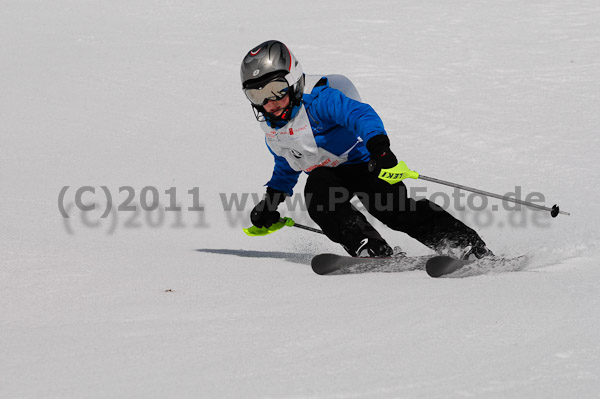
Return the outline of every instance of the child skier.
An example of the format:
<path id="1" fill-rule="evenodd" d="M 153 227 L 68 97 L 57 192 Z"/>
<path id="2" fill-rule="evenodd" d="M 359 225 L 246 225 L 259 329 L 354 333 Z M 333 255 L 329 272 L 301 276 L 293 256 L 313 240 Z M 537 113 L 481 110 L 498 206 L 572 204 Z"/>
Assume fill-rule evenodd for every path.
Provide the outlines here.
<path id="1" fill-rule="evenodd" d="M 416 201 L 408 197 L 406 187 L 400 180 L 391 184 L 379 178 L 380 171 L 397 167 L 399 162 L 390 148 L 390 142 L 380 117 L 369 105 L 352 99 L 331 86 L 328 77 L 306 78 L 300 64 L 288 48 L 282 42 L 269 40 L 250 50 L 242 61 L 241 70 L 242 87 L 264 131 L 267 146 L 275 161 L 272 177 L 267 183 L 266 197 L 251 210 L 251 223 L 258 227 L 268 227 L 280 220 L 278 205 L 292 192 L 302 171 L 308 173 L 304 194 L 310 216 L 331 240 L 342 245 L 351 256 L 391 256 L 393 250 L 362 214 L 350 202 L 354 196 L 358 197 L 370 214 L 392 229 L 406 233 L 438 253 L 453 253 L 465 258 L 480 258 L 492 254 L 478 234 L 437 205 L 426 199 Z"/>

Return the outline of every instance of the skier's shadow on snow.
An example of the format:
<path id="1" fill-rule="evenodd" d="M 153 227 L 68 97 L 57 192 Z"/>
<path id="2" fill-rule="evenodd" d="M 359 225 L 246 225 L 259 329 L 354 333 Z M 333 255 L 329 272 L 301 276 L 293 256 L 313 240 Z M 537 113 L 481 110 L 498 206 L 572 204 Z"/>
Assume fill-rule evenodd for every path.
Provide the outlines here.
<path id="1" fill-rule="evenodd" d="M 211 249 L 205 248 L 203 249 L 196 249 L 197 252 L 217 254 L 230 255 L 248 258 L 261 258 L 282 259 L 294 263 L 310 265 L 313 254 L 273 251 L 261 251 L 224 249 Z"/>

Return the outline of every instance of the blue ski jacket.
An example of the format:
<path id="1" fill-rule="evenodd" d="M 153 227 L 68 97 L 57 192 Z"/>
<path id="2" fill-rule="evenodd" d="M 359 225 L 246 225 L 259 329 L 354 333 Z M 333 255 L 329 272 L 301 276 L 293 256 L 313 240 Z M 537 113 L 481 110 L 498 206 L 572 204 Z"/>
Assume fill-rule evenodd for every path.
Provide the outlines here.
<path id="1" fill-rule="evenodd" d="M 369 162 L 370 155 L 366 147 L 368 140 L 377 135 L 386 134 L 382 120 L 370 105 L 351 99 L 338 90 L 331 87 L 325 77 L 325 85 L 322 81 L 308 93 L 303 94 L 302 103 L 306 111 L 314 139 L 317 146 L 326 150 L 335 155 L 348 155 L 344 163 L 351 164 Z M 266 140 L 267 146 L 274 157 L 275 163 L 272 177 L 265 185 L 271 188 L 291 195 L 301 172 L 293 169 L 285 158 L 276 154 Z M 305 170 L 306 174 L 311 172 Z"/>

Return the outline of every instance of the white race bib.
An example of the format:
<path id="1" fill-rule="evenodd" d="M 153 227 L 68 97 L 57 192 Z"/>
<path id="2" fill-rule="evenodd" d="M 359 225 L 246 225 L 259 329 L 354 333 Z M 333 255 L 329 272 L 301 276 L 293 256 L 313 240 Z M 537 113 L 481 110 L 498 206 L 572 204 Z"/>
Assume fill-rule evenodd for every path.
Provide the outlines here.
<path id="1" fill-rule="evenodd" d="M 292 168 L 297 171 L 302 171 L 309 172 L 320 166 L 330 167 L 334 167 L 348 160 L 348 153 L 361 141 L 360 139 L 349 149 L 339 156 L 317 146 L 308 117 L 308 115 L 303 104 L 296 117 L 282 128 L 276 129 L 269 127 L 265 122 L 261 123 L 262 128 L 265 133 L 267 144 L 276 155 L 284 157 Z"/>

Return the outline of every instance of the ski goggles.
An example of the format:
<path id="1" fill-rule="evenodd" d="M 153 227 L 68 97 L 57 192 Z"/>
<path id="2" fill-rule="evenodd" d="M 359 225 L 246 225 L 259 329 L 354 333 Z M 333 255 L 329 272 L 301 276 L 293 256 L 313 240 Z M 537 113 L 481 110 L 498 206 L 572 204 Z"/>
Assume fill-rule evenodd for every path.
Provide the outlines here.
<path id="1" fill-rule="evenodd" d="M 256 88 L 250 88 L 244 89 L 244 92 L 249 101 L 253 104 L 261 107 L 271 100 L 276 101 L 281 99 L 287 95 L 290 88 L 286 80 L 275 80 L 267 83 L 263 86 Z"/>

